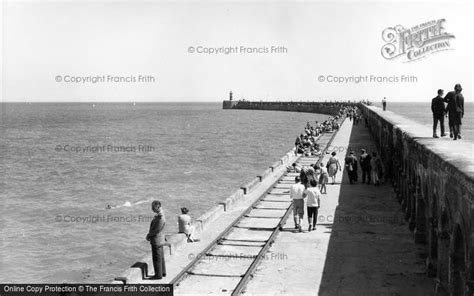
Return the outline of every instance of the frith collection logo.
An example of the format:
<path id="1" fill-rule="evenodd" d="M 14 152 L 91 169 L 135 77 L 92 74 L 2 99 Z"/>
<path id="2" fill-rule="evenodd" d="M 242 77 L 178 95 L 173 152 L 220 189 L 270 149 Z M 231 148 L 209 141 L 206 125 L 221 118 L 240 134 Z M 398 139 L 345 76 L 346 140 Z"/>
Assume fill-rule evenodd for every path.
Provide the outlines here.
<path id="1" fill-rule="evenodd" d="M 450 39 L 455 37 L 455 36 L 444 31 L 443 23 L 446 21 L 444 19 L 430 21 L 407 29 L 400 25 L 386 28 L 382 33 L 382 37 L 385 42 L 388 42 L 381 48 L 381 54 L 385 59 L 390 60 L 403 57 L 408 62 L 420 59 L 430 54 L 441 51 L 451 49 Z"/>

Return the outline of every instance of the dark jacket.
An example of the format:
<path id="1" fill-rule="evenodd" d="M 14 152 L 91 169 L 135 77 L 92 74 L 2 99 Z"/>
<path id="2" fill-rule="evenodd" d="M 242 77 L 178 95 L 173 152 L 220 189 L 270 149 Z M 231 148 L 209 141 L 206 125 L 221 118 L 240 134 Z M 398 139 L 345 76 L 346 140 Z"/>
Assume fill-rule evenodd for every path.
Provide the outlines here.
<path id="1" fill-rule="evenodd" d="M 456 93 L 455 91 L 451 91 L 445 97 L 443 101 L 447 103 L 447 107 L 446 110 L 450 113 L 461 113 L 462 116 L 464 113 L 464 99 L 462 94 L 460 93 Z"/>
<path id="2" fill-rule="evenodd" d="M 147 235 L 147 240 L 149 240 L 152 245 L 158 245 L 158 246 L 162 245 L 166 242 L 163 230 L 165 225 L 165 216 L 163 215 L 155 215 L 154 219 L 151 222 L 149 232 Z"/>
<path id="3" fill-rule="evenodd" d="M 350 171 L 349 167 L 351 166 L 352 167 L 352 171 L 357 171 L 358 168 L 357 163 L 357 159 L 356 157 L 352 155 L 353 156 L 348 156 L 345 160 L 345 165 Z"/>
<path id="4" fill-rule="evenodd" d="M 361 169 L 366 170 L 370 169 L 371 167 L 371 163 L 370 165 L 371 160 L 371 156 L 368 154 L 364 154 L 360 156 L 360 163 Z"/>
<path id="5" fill-rule="evenodd" d="M 433 114 L 440 115 L 444 115 L 445 110 L 444 99 L 440 96 L 438 96 L 432 99 L 431 108 Z"/>

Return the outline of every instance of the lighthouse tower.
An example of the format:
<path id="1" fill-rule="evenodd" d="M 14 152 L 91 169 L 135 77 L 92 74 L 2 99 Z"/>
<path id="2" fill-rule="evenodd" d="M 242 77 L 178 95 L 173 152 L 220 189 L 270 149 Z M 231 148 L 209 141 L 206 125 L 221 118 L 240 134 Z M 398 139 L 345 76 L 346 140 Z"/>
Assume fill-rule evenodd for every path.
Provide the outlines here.
<path id="1" fill-rule="evenodd" d="M 223 109 L 231 109 L 239 102 L 233 101 L 233 93 L 231 90 L 229 93 L 229 100 L 224 100 L 223 103 Z"/>

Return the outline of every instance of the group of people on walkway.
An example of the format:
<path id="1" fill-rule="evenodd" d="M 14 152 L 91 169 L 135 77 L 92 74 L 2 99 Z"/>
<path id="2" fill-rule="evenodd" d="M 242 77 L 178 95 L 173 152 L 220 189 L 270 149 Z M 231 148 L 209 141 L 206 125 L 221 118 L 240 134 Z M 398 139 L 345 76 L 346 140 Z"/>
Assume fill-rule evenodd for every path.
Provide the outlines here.
<path id="1" fill-rule="evenodd" d="M 374 184 L 375 186 L 379 186 L 383 177 L 383 166 L 382 162 L 380 158 L 374 150 L 371 154 L 366 153 L 366 149 L 362 148 L 361 153 L 358 159 L 355 155 L 355 151 L 350 151 L 349 155 L 345 158 L 345 167 L 348 173 L 348 177 L 351 184 L 357 183 L 358 179 L 358 171 L 359 165 L 362 172 L 362 183 L 370 184 Z"/>
<path id="2" fill-rule="evenodd" d="M 444 90 L 440 89 L 437 92 L 437 96 L 432 99 L 431 108 L 433 115 L 433 138 L 439 138 L 437 134 L 437 126 L 439 121 L 441 138 L 446 136 L 444 122 L 444 118 L 449 116 L 449 136 L 454 140 L 461 139 L 461 130 L 462 120 L 464 113 L 464 98 L 462 94 L 462 88 L 460 84 L 456 84 L 453 91 L 447 93 L 443 99 Z"/>
<path id="3" fill-rule="evenodd" d="M 352 106 L 354 107 L 348 107 L 347 112 L 347 118 L 354 123 L 352 124 L 357 126 L 362 118 L 362 115 L 359 108 L 356 106 Z"/>
<path id="4" fill-rule="evenodd" d="M 303 185 L 301 182 L 300 176 L 295 176 L 295 183 L 290 188 L 290 196 L 293 202 L 293 212 L 295 227 L 299 232 L 303 232 L 301 223 L 304 217 L 304 206 L 305 202 L 304 199 L 307 198 L 306 205 L 307 203 L 308 225 L 309 223 L 308 231 L 316 230 L 316 226 L 318 213 L 318 210 L 320 206 L 320 201 L 321 193 L 317 186 L 317 182 L 315 179 L 311 179 L 308 186 Z"/>
<path id="5" fill-rule="evenodd" d="M 307 206 L 308 224 L 309 224 L 308 231 L 311 231 L 316 229 L 317 218 L 320 205 L 320 199 L 323 194 L 327 194 L 326 183 L 327 185 L 330 177 L 333 185 L 335 182 L 335 178 L 337 173 L 342 169 L 339 161 L 336 156 L 336 152 L 332 152 L 328 161 L 325 166 L 322 162 L 317 162 L 309 166 L 300 166 L 294 162 L 289 171 L 299 173 L 299 175 L 295 177 L 295 183 L 290 188 L 290 196 L 293 201 L 293 213 L 295 225 L 295 228 L 302 232 L 301 221 L 304 217 L 304 201 L 307 197 L 306 208 Z"/>
<path id="6" fill-rule="evenodd" d="M 315 121 L 314 125 L 308 121 L 304 129 L 304 133 L 297 136 L 295 142 L 295 154 L 302 154 L 306 156 L 320 156 L 321 152 L 317 139 L 321 134 L 338 130 L 340 126 L 340 121 L 343 117 L 348 115 L 350 111 L 353 112 L 354 108 L 359 109 L 356 107 L 351 107 L 347 105 L 341 103 L 340 108 L 337 114 L 333 116 L 331 116 L 326 120 L 322 122 Z"/>
<path id="7" fill-rule="evenodd" d="M 305 128 L 304 133 L 296 137 L 295 144 L 295 154 L 302 154 L 306 156 L 319 156 L 321 153 L 320 148 L 318 143 L 317 145 L 317 139 L 322 133 L 329 132 L 339 129 L 339 124 L 340 114 L 335 116 L 331 116 L 326 120 L 322 122 L 315 121 L 315 124 L 313 125 L 308 121 Z"/>
<path id="8" fill-rule="evenodd" d="M 316 230 L 317 219 L 321 196 L 327 193 L 326 185 L 331 177 L 332 184 L 335 184 L 335 178 L 338 171 L 341 171 L 341 164 L 336 156 L 336 152 L 332 152 L 328 161 L 325 166 L 322 162 L 316 162 L 312 165 L 306 166 L 301 166 L 296 163 L 286 169 L 290 172 L 300 173 L 295 178 L 295 183 L 290 188 L 290 196 L 293 201 L 293 212 L 295 227 L 299 232 L 303 232 L 301 222 L 304 217 L 304 201 L 306 198 L 306 209 L 308 217 L 308 231 Z M 347 115 L 349 112 L 353 112 L 356 107 L 352 107 L 342 104 L 338 114 L 321 123 L 316 122 L 316 126 L 312 126 L 308 121 L 305 129 L 305 133 L 297 137 L 295 143 L 296 148 L 294 153 L 309 156 L 318 156 L 322 153 L 316 139 L 322 132 L 330 132 L 339 129 L 340 119 Z"/>
<path id="9" fill-rule="evenodd" d="M 321 196 L 327 193 L 326 186 L 331 178 L 331 184 L 335 184 L 336 175 L 342 168 L 336 152 L 334 150 L 325 165 L 323 162 L 317 162 L 312 165 L 306 166 L 302 166 L 296 163 L 287 168 L 288 172 L 300 173 L 295 178 L 295 183 L 290 188 L 290 196 L 293 202 L 293 208 L 294 226 L 299 232 L 303 232 L 301 222 L 304 217 L 304 201 L 307 197 L 306 210 L 308 217 L 308 231 L 316 230 L 318 211 L 321 204 Z M 344 165 L 348 173 L 350 184 L 357 183 L 359 166 L 362 173 L 362 183 L 371 184 L 379 186 L 384 175 L 384 170 L 382 162 L 376 151 L 368 153 L 363 147 L 358 158 L 352 150 L 345 159 Z M 354 121 L 359 120 L 362 116 L 358 107 L 354 106 L 344 106 L 338 118 L 345 115 Z M 298 150 L 298 145 L 306 146 L 308 141 L 313 145 L 317 145 L 316 139 L 307 140 L 303 134 L 302 141 L 300 136 L 297 137 L 297 146 L 296 153 L 303 153 L 303 150 Z M 308 137 L 312 136 L 312 128 L 307 126 L 305 130 Z M 320 156 L 319 144 L 318 151 Z"/>

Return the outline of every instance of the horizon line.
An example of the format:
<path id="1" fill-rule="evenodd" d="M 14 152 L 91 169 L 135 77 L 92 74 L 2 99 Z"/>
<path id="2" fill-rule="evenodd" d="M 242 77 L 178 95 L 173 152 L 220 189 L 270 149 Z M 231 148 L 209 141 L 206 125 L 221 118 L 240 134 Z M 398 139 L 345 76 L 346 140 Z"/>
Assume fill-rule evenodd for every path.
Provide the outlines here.
<path id="1" fill-rule="evenodd" d="M 134 104 L 153 103 L 221 103 L 229 100 L 211 101 L 14 101 L 2 100 L 0 103 L 25 103 L 29 104 L 34 103 L 93 103 L 106 103 L 104 104 L 113 103 L 127 103 Z M 365 100 L 326 100 L 324 101 L 316 100 L 262 100 L 244 100 L 250 102 L 290 102 L 312 102 L 331 103 L 360 102 Z M 406 101 L 395 101 L 387 100 L 388 103 L 422 103 L 431 102 L 431 100 L 413 101 L 414 100 Z M 474 103 L 474 101 L 467 100 L 465 103 Z M 373 104 L 379 102 L 368 100 Z M 233 100 L 236 101 L 243 101 L 241 100 Z"/>

